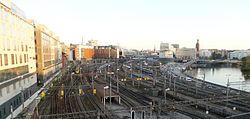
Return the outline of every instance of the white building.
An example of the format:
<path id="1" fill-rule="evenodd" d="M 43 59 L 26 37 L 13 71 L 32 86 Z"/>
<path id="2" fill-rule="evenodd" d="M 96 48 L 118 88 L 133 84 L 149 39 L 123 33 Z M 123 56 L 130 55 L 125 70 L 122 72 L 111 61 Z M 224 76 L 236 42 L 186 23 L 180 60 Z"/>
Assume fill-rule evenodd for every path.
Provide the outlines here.
<path id="1" fill-rule="evenodd" d="M 199 54 L 200 58 L 207 58 L 211 57 L 212 53 L 210 50 L 206 49 L 203 49 L 199 51 Z"/>
<path id="2" fill-rule="evenodd" d="M 177 46 L 178 47 L 180 46 L 178 44 L 174 44 L 172 45 L 168 43 L 161 43 L 160 45 L 160 49 L 159 58 L 175 58 L 173 57 L 174 53 L 176 53 Z"/>
<path id="3" fill-rule="evenodd" d="M 229 53 L 229 59 L 242 59 L 244 57 L 250 56 L 250 50 L 237 50 L 239 51 L 234 51 Z"/>
<path id="4" fill-rule="evenodd" d="M 196 59 L 196 49 L 194 48 L 180 48 L 182 49 L 177 49 L 176 52 L 176 57 L 179 59 Z"/>

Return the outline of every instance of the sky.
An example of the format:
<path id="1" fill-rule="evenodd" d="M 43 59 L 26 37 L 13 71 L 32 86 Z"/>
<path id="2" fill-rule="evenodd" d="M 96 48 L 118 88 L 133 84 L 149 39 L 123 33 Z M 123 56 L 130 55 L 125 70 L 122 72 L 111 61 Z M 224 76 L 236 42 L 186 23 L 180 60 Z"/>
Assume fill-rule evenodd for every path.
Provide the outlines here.
<path id="1" fill-rule="evenodd" d="M 161 42 L 166 42 L 174 44 L 180 44 L 181 47 L 195 48 L 196 40 L 199 39 L 201 49 L 250 49 L 250 0 L 12 0 L 16 5 L 24 11 L 28 19 L 33 19 L 37 22 L 45 25 L 59 36 L 61 41 L 67 43 L 81 43 L 83 38 L 84 43 L 91 39 L 98 40 L 99 45 L 118 45 L 125 48 L 142 49 L 153 49 L 155 46 L 158 50 Z"/>

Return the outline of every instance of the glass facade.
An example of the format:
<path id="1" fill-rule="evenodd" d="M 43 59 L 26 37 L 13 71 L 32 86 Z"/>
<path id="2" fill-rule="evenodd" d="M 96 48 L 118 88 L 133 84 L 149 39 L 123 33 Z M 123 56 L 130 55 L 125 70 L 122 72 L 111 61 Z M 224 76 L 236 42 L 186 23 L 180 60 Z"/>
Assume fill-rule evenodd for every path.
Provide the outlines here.
<path id="1" fill-rule="evenodd" d="M 28 65 L 24 65 L 26 66 L 22 66 L 8 69 L 2 70 L 0 70 L 0 82 L 6 81 L 6 80 L 17 77 L 18 76 L 20 76 L 24 74 L 28 73 Z"/>

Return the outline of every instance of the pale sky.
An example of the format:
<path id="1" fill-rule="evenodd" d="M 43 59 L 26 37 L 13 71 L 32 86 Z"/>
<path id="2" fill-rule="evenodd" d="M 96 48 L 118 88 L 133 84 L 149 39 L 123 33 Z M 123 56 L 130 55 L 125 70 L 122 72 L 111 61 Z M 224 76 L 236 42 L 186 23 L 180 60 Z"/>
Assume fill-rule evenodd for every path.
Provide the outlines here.
<path id="1" fill-rule="evenodd" d="M 179 43 L 181 47 L 195 47 L 196 40 L 200 38 L 201 49 L 210 49 L 214 48 L 221 49 L 250 49 L 250 0 L 12 0 L 15 4 L 21 8 L 29 19 L 34 19 L 38 22 L 44 24 L 58 35 L 62 42 L 71 43 L 81 43 L 82 36 L 85 42 L 91 39 L 98 40 L 101 45 L 113 44 L 128 48 L 143 49 L 153 49 L 155 45 L 158 50 L 159 48 L 160 42 Z"/>

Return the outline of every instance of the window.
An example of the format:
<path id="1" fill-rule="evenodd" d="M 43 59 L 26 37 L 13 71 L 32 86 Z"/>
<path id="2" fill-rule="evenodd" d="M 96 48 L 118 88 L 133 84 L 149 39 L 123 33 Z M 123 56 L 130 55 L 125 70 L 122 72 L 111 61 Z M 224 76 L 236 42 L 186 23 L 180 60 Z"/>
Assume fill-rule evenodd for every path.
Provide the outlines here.
<path id="1" fill-rule="evenodd" d="M 15 54 L 16 64 L 18 64 L 17 58 L 17 54 Z"/>
<path id="2" fill-rule="evenodd" d="M 6 87 L 7 93 L 7 94 L 10 93 L 10 86 L 8 86 Z"/>
<path id="3" fill-rule="evenodd" d="M 2 89 L 0 89 L 0 97 L 2 97 Z"/>
<path id="4" fill-rule="evenodd" d="M 8 64 L 8 56 L 9 55 L 5 54 L 4 55 L 5 66 L 9 65 Z"/>
<path id="5" fill-rule="evenodd" d="M 28 50 L 28 46 L 26 44 L 26 53 Z"/>
<path id="6" fill-rule="evenodd" d="M 27 55 L 27 62 L 29 62 L 28 53 Z"/>
<path id="7" fill-rule="evenodd" d="M 4 65 L 2 63 L 2 54 L 0 54 L 0 66 Z"/>
<path id="8" fill-rule="evenodd" d="M 22 55 L 20 55 L 20 65 L 22 62 Z"/>
<path id="9" fill-rule="evenodd" d="M 6 110 L 4 106 L 3 111 L 3 115 L 6 115 Z"/>
<path id="10" fill-rule="evenodd" d="M 15 64 L 14 54 L 11 54 L 11 60 L 12 64 Z"/>
<path id="11" fill-rule="evenodd" d="M 26 54 L 24 54 L 24 63 L 26 63 Z"/>
<path id="12" fill-rule="evenodd" d="M 13 90 L 16 90 L 16 83 L 14 83 L 13 86 Z"/>
<path id="13" fill-rule="evenodd" d="M 19 87 L 22 87 L 21 83 L 21 79 L 19 82 Z"/>
<path id="14" fill-rule="evenodd" d="M 24 46 L 22 41 L 21 43 L 21 48 L 23 52 L 24 50 Z"/>

